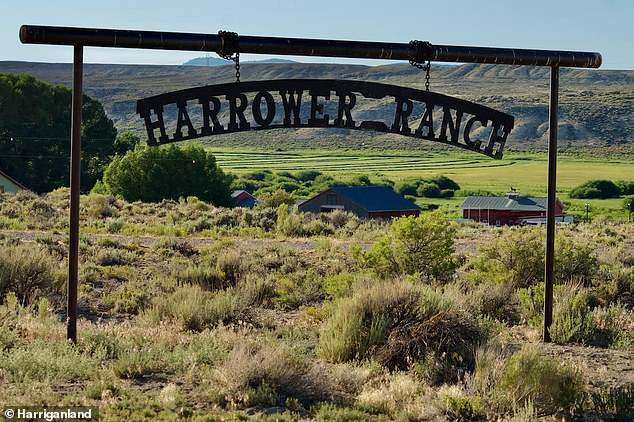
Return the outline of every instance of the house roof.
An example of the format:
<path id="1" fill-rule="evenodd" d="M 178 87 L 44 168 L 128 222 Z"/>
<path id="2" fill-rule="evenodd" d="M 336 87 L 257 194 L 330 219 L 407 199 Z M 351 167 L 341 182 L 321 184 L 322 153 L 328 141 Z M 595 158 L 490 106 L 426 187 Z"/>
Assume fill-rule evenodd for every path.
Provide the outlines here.
<path id="1" fill-rule="evenodd" d="M 22 189 L 27 190 L 28 190 L 28 188 L 24 186 L 24 185 L 13 178 L 7 174 L 0 170 L 0 176 L 1 176 L 6 179 L 13 183 Z"/>
<path id="2" fill-rule="evenodd" d="M 382 186 L 361 186 L 359 187 L 333 187 L 330 190 L 346 197 L 360 206 L 370 212 L 377 211 L 390 211 L 413 210 L 421 209 L 416 205 L 395 192 L 390 187 Z"/>
<path id="3" fill-rule="evenodd" d="M 481 209 L 498 210 L 521 211 L 546 211 L 547 207 L 547 198 L 531 197 L 523 197 L 519 196 L 515 197 L 499 196 L 469 196 L 463 201 L 459 207 L 462 209 Z"/>
<path id="4" fill-rule="evenodd" d="M 247 197 L 255 198 L 250 193 L 244 190 L 235 190 L 231 193 L 231 197 L 235 199 L 236 198 L 242 194 L 245 193 L 249 196 Z"/>

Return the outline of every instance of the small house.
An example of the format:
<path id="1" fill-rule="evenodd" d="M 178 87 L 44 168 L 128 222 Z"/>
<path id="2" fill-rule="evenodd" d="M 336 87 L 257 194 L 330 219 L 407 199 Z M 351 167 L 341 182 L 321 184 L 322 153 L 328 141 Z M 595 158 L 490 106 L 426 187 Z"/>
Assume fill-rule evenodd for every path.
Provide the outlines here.
<path id="1" fill-rule="evenodd" d="M 258 200 L 248 192 L 244 190 L 234 190 L 231 195 L 234 202 L 234 207 L 249 208 L 253 208 Z"/>
<path id="2" fill-rule="evenodd" d="M 531 197 L 525 197 L 521 196 L 516 192 L 512 192 L 504 196 L 470 196 L 465 199 L 460 206 L 463 212 L 463 219 L 479 222 L 490 225 L 498 226 L 503 225 L 526 224 L 534 224 L 545 223 L 547 210 L 547 198 Z M 564 214 L 563 205 L 557 198 L 555 206 L 555 216 L 557 221 L 563 221 L 567 218 Z"/>
<path id="3" fill-rule="evenodd" d="M 0 193 L 15 193 L 21 190 L 27 190 L 27 188 L 17 181 L 5 173 L 0 170 Z"/>
<path id="4" fill-rule="evenodd" d="M 307 200 L 298 206 L 298 211 L 315 213 L 326 212 L 331 212 L 338 209 L 353 213 L 361 218 L 370 219 L 385 219 L 410 215 L 418 216 L 421 209 L 416 205 L 395 192 L 390 187 L 382 186 L 360 186 L 358 187 L 334 187 Z"/>

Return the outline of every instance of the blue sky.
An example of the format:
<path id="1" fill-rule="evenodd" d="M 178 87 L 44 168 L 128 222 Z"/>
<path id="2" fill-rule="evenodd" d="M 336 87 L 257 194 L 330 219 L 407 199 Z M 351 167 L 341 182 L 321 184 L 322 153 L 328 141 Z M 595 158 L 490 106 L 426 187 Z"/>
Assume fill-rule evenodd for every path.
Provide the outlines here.
<path id="1" fill-rule="evenodd" d="M 214 33 L 221 29 L 252 35 L 406 42 L 412 39 L 427 40 L 435 44 L 466 45 L 587 51 L 598 51 L 603 55 L 603 69 L 634 69 L 634 0 L 558 0 L 502 1 L 476 0 L 395 1 L 269 0 L 227 0 L 223 1 L 181 0 L 128 1 L 114 0 L 30 0 L 14 1 L 2 0 L 0 19 L 0 60 L 71 62 L 72 51 L 71 47 L 22 45 L 18 38 L 18 30 L 21 24 L 31 24 Z M 86 63 L 125 63 L 178 64 L 203 54 L 192 52 L 182 52 L 89 48 L 85 52 Z M 346 60 L 300 58 L 301 61 L 351 62 Z M 266 56 L 243 56 L 244 60 L 260 59 Z M 376 61 L 366 62 L 354 59 L 354 63 L 381 64 Z"/>

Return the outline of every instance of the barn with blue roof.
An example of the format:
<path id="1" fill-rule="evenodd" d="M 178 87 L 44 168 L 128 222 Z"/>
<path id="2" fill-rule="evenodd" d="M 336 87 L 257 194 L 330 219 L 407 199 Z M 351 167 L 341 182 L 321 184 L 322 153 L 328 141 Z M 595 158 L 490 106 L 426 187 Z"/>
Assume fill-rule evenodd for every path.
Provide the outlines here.
<path id="1" fill-rule="evenodd" d="M 412 215 L 417 216 L 420 212 L 420 208 L 416 205 L 395 192 L 388 186 L 357 186 L 355 187 L 334 187 L 304 202 L 298 206 L 298 211 L 315 213 L 326 212 L 331 212 L 338 209 L 349 212 L 366 219 L 387 219 L 402 216 Z"/>

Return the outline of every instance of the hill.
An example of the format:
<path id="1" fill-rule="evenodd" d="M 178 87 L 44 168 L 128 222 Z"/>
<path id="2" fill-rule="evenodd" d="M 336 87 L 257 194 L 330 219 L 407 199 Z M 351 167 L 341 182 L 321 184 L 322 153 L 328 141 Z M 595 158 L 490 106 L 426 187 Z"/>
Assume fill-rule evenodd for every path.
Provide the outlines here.
<path id="1" fill-rule="evenodd" d="M 183 63 L 183 66 L 207 66 L 211 67 L 216 66 L 220 66 L 230 64 L 227 60 L 221 58 L 215 57 L 198 57 Z M 261 64 L 276 63 L 297 63 L 296 61 L 284 59 L 273 58 L 269 59 L 260 60 L 252 61 L 241 61 L 241 64 L 248 63 L 257 63 Z"/>
<path id="2" fill-rule="evenodd" d="M 515 116 L 515 129 L 511 134 L 507 145 L 516 148 L 543 147 L 547 140 L 549 69 L 534 67 L 466 64 L 458 66 L 434 66 L 431 75 L 431 90 L 484 104 Z M 614 145 L 630 147 L 634 144 L 632 110 L 634 103 L 634 71 L 562 69 L 560 91 L 560 145 L 578 147 Z M 119 129 L 130 129 L 143 134 L 142 122 L 136 114 L 136 100 L 163 92 L 210 84 L 230 82 L 234 80 L 233 65 L 207 67 L 190 66 L 117 65 L 89 64 L 85 66 L 85 93 L 101 101 Z M 421 71 L 405 64 L 377 66 L 295 63 L 244 63 L 241 70 L 243 80 L 295 78 L 348 79 L 381 82 L 417 88 L 424 88 L 424 76 Z M 71 81 L 71 64 L 15 62 L 0 62 L 0 72 L 28 73 L 47 82 L 69 86 Z M 396 136 L 356 133 L 345 138 L 397 145 L 402 149 L 428 148 L 430 143 Z M 291 132 L 299 147 L 317 146 L 326 139 L 338 138 L 342 134 L 332 130 L 302 129 Z M 280 133 L 275 131 L 255 134 L 236 134 L 213 138 L 214 145 L 230 145 L 238 139 L 260 145 L 270 143 L 274 145 Z"/>

